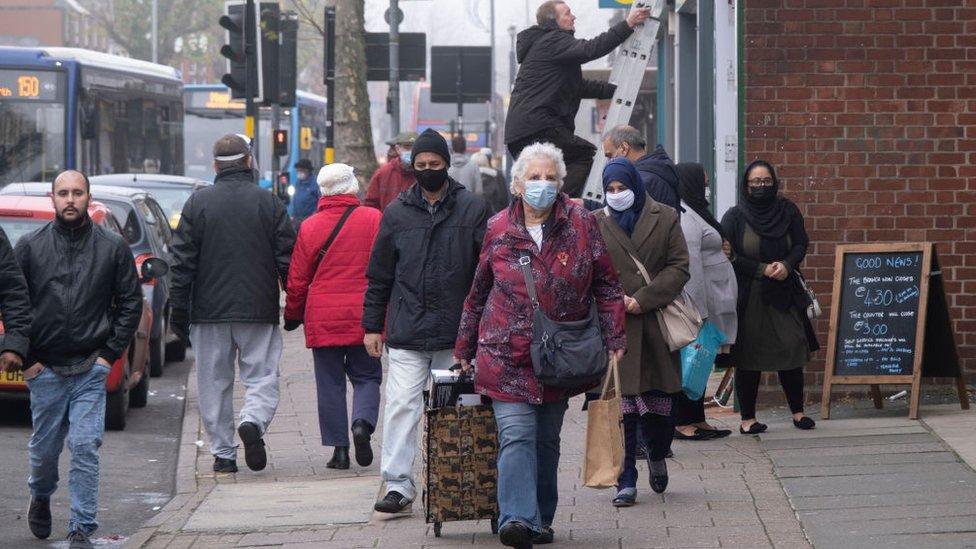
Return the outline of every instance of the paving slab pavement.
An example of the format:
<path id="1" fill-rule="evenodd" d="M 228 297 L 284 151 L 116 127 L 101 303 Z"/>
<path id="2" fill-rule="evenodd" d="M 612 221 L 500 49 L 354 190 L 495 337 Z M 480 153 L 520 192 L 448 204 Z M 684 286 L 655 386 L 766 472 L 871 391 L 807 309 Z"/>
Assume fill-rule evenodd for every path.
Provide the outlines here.
<path id="1" fill-rule="evenodd" d="M 711 547 L 773 548 L 846 547 L 976 547 L 976 533 L 966 531 L 966 524 L 976 525 L 974 472 L 927 423 L 895 417 L 898 410 L 886 410 L 881 418 L 865 409 L 851 409 L 854 417 L 845 419 L 845 406 L 835 406 L 834 418 L 808 433 L 793 428 L 784 409 L 763 410 L 772 417 L 769 431 L 761 437 L 733 435 L 723 440 L 700 442 L 675 441 L 667 494 L 655 495 L 646 487 L 646 466 L 640 464 L 639 505 L 620 510 L 610 506 L 611 492 L 583 488 L 580 473 L 586 418 L 575 398 L 565 419 L 559 475 L 560 503 L 554 525 L 558 547 L 602 548 Z M 379 425 L 373 442 L 377 460 L 369 467 L 338 471 L 323 467 L 331 450 L 320 446 L 311 358 L 298 333 L 289 333 L 281 366 L 282 401 L 267 438 L 270 466 L 261 473 L 214 474 L 197 413 L 195 381 L 189 384 L 176 497 L 128 543 L 132 547 L 254 547 L 331 548 L 498 547 L 486 521 L 446 523 L 440 539 L 424 521 L 419 501 L 409 513 L 391 516 L 369 512 L 380 489 L 378 465 L 383 426 Z M 958 431 L 976 432 L 976 425 L 949 409 L 932 415 L 949 438 L 965 439 Z M 737 418 L 729 411 L 709 409 L 715 423 L 737 430 Z M 918 489 L 898 490 L 899 482 L 911 482 L 918 478 Z"/>
<path id="2" fill-rule="evenodd" d="M 842 408 L 828 421 L 819 421 L 815 432 L 805 432 L 787 428 L 786 418 L 770 423 L 770 432 L 759 437 L 810 541 L 817 548 L 976 547 L 976 472 L 947 441 L 958 439 L 968 440 L 976 430 L 976 416 L 955 406 L 923 407 L 922 421 L 907 420 L 899 409 L 876 411 L 863 408 Z M 930 417 L 939 422 L 944 439 L 929 425 Z"/>

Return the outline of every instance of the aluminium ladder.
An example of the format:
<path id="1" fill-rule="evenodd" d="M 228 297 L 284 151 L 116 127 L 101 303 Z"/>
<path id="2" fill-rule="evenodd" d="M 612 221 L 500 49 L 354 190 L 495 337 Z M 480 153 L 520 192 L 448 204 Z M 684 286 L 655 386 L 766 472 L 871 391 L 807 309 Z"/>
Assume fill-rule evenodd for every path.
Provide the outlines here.
<path id="1" fill-rule="evenodd" d="M 646 7 L 651 7 L 650 18 L 636 29 L 634 33 L 621 45 L 614 60 L 609 79 L 616 87 L 604 124 L 605 132 L 620 124 L 628 124 L 647 68 L 654 56 L 666 4 L 665 0 L 634 0 L 631 10 Z M 606 163 L 605 155 L 597 152 L 583 191 L 583 198 L 603 202 L 603 194 L 602 173 Z"/>

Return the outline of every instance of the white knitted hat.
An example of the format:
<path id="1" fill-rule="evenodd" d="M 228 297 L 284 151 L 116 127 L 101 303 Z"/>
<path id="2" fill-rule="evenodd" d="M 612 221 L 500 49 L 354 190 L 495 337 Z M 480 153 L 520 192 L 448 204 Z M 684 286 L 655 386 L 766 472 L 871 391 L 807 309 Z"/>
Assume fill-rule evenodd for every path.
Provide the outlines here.
<path id="1" fill-rule="evenodd" d="M 342 163 L 334 163 L 323 166 L 320 170 L 317 177 L 317 182 L 320 188 L 322 196 L 329 196 L 347 194 L 358 194 L 359 190 L 359 183 L 355 176 L 353 167 Z"/>

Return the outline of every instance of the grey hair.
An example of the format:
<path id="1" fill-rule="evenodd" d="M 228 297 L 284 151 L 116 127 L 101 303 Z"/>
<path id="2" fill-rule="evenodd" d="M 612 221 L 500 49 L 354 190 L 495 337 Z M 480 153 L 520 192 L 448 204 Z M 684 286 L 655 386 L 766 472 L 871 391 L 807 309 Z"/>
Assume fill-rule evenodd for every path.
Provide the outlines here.
<path id="1" fill-rule="evenodd" d="M 530 161 L 540 158 L 550 160 L 555 165 L 557 176 L 557 187 L 561 187 L 564 179 L 567 173 L 562 151 L 557 147 L 551 143 L 545 142 L 537 142 L 526 147 L 522 150 L 514 164 L 512 172 L 512 181 L 510 187 L 512 194 L 516 194 L 515 187 L 515 181 L 524 183 L 525 172 Z"/>
<path id="2" fill-rule="evenodd" d="M 626 143 L 635 149 L 642 150 L 646 148 L 646 141 L 643 135 L 634 127 L 627 125 L 618 125 L 605 134 L 604 139 L 609 141 L 615 147 L 619 147 L 621 144 Z"/>

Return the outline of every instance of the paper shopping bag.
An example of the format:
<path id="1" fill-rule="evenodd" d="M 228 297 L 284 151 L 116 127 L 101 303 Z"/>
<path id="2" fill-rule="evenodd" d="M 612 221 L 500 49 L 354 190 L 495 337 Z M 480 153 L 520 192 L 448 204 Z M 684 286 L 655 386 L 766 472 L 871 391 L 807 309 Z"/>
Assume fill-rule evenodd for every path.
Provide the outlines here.
<path id="1" fill-rule="evenodd" d="M 621 402 L 618 365 L 616 360 L 612 360 L 599 398 L 588 403 L 586 441 L 583 474 L 584 486 L 601 489 L 615 486 L 622 471 L 624 458 L 624 443 L 623 439 Z M 613 386 L 610 385 L 612 378 Z"/>

